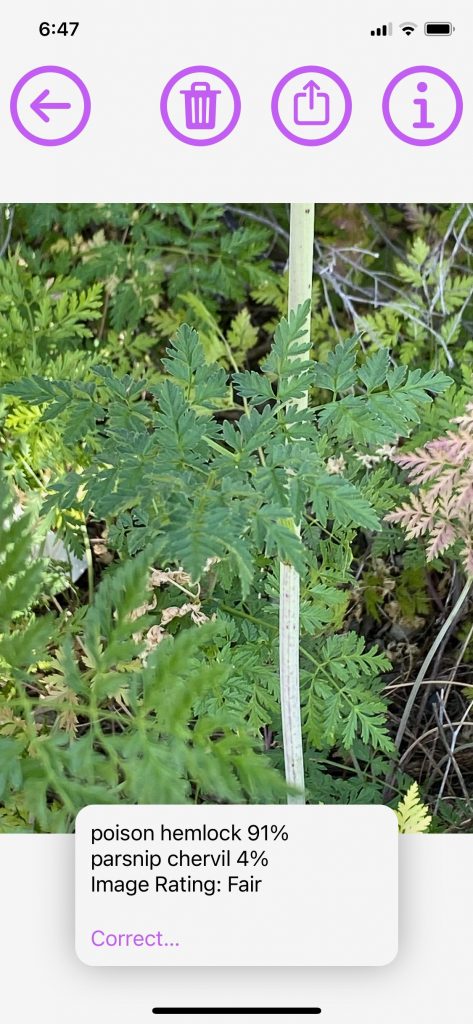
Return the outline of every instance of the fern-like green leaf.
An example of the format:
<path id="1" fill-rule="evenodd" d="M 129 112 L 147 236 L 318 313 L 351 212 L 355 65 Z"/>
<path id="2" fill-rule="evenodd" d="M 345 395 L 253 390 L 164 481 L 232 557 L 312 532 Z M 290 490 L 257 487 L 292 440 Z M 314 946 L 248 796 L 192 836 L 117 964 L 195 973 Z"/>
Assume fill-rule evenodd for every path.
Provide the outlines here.
<path id="1" fill-rule="evenodd" d="M 398 819 L 399 831 L 402 834 L 419 834 L 428 832 L 432 821 L 432 817 L 429 812 L 428 806 L 422 802 L 418 785 L 415 781 L 410 787 L 403 799 L 399 803 L 396 810 L 396 814 Z"/>

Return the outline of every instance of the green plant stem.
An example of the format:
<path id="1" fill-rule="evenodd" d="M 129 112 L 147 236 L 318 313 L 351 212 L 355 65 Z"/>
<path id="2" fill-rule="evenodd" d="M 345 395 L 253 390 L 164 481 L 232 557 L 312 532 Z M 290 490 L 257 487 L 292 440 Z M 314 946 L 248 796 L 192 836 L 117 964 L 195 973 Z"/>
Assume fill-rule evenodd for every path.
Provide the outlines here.
<path id="1" fill-rule="evenodd" d="M 91 546 L 85 521 L 81 526 L 81 532 L 83 537 L 87 567 L 88 593 L 88 598 L 89 604 L 92 604 L 94 600 L 94 595 L 95 587 L 93 558 Z"/>
<path id="2" fill-rule="evenodd" d="M 286 782 L 292 789 L 298 791 L 288 796 L 288 804 L 305 804 L 304 785 L 304 766 L 301 719 L 299 663 L 300 611 L 300 581 L 298 573 L 292 565 L 280 562 L 279 652 L 280 695 Z M 289 294 L 288 305 L 290 313 L 312 296 L 313 253 L 314 241 L 314 204 L 298 204 L 291 204 L 289 267 Z M 308 405 L 308 395 L 288 405 L 300 409 Z M 310 333 L 310 310 L 307 320 L 307 333 Z"/>
<path id="3" fill-rule="evenodd" d="M 462 590 L 449 615 L 445 621 L 434 642 L 430 648 L 424 660 L 413 685 L 402 716 L 395 739 L 395 745 L 399 750 L 415 700 L 430 665 L 445 636 L 458 615 L 473 585 L 473 577 L 469 575 Z"/>
<path id="4" fill-rule="evenodd" d="M 41 491 L 44 496 L 48 493 L 42 481 L 37 475 L 24 456 L 20 451 L 17 455 L 18 461 L 22 464 L 29 474 L 35 481 L 38 485 Z"/>

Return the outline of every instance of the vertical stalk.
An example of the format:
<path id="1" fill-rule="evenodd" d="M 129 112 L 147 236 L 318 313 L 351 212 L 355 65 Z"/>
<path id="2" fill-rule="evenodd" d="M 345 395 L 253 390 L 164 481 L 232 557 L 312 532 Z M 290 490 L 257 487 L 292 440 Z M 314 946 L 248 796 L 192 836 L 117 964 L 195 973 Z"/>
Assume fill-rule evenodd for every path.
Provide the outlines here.
<path id="1" fill-rule="evenodd" d="M 299 663 L 300 609 L 300 582 L 298 572 L 290 564 L 280 563 L 279 655 L 280 687 L 283 739 L 286 782 L 300 792 L 288 797 L 288 803 L 303 804 L 305 800 L 304 791 L 304 771 L 300 700 Z M 291 204 L 289 264 L 289 293 L 288 308 L 290 312 L 310 298 L 312 293 L 314 232 L 314 204 Z M 299 408 L 305 408 L 308 403 L 308 394 L 294 403 Z M 306 334 L 310 334 L 310 316 L 309 312 Z"/>
<path id="2" fill-rule="evenodd" d="M 396 747 L 400 750 L 400 748 L 412 709 L 414 705 L 417 695 L 432 661 L 443 640 L 456 620 L 473 586 L 473 576 L 468 576 L 463 588 L 458 598 L 424 659 L 418 674 L 414 682 L 399 725 L 395 740 Z"/>

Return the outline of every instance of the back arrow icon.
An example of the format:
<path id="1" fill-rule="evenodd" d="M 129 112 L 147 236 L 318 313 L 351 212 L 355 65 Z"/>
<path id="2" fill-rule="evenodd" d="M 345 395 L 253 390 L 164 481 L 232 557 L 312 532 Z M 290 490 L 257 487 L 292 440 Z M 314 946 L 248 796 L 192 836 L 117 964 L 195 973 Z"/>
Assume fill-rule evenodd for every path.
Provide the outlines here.
<path id="1" fill-rule="evenodd" d="M 46 112 L 46 110 L 66 109 L 71 109 L 71 104 L 66 102 L 45 102 L 46 98 L 50 95 L 50 90 L 46 88 L 43 92 L 39 94 L 35 100 L 30 104 L 31 108 L 43 121 L 47 123 L 50 121 L 50 117 Z"/>

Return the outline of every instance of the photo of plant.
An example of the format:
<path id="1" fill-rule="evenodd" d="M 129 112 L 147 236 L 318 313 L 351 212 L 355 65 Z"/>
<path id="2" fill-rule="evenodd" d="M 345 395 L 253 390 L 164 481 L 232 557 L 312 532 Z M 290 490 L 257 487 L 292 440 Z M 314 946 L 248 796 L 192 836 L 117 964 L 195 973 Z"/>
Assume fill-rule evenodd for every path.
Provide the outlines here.
<path id="1" fill-rule="evenodd" d="M 387 803 L 397 811 L 401 832 L 471 832 L 473 819 L 473 208 L 458 205 L 196 205 L 5 205 L 0 214 L 0 832 L 68 832 L 79 809 L 89 803 Z"/>

